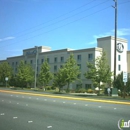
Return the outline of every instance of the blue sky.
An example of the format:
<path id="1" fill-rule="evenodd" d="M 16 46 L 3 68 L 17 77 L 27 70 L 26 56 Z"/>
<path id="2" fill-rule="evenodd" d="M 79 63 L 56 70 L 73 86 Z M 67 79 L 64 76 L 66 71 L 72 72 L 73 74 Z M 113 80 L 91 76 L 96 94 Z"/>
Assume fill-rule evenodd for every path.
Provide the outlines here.
<path id="1" fill-rule="evenodd" d="M 31 48 L 35 46 L 50 46 L 54 50 L 62 49 L 66 48 L 79 49 L 95 47 L 97 46 L 97 41 L 95 40 L 99 37 L 108 36 L 114 36 L 114 8 L 111 6 L 114 6 L 114 0 L 0 0 L 0 60 L 7 59 L 5 58 L 14 56 L 21 55 L 23 49 Z M 130 51 L 130 0 L 118 0 L 118 37 L 127 39 L 129 43 L 128 48 Z"/>

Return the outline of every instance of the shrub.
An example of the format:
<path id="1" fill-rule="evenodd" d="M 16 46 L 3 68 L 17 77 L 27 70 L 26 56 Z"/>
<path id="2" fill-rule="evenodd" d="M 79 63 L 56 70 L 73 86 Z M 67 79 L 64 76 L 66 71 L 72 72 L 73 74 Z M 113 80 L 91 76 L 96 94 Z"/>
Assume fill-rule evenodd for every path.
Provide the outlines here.
<path id="1" fill-rule="evenodd" d="M 81 89 L 78 89 L 74 92 L 79 93 L 84 93 L 88 91 L 84 88 L 79 88 Z"/>
<path id="2" fill-rule="evenodd" d="M 93 90 L 92 89 L 88 89 L 87 92 L 89 93 L 93 93 Z"/>

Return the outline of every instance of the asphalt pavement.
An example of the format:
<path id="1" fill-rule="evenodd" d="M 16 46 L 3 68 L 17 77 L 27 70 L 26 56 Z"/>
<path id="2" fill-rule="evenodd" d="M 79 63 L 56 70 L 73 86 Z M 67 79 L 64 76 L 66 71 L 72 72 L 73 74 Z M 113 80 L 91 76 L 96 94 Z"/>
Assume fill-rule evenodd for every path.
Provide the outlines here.
<path id="1" fill-rule="evenodd" d="M 111 130 L 119 130 L 118 125 L 118 123 L 120 119 L 124 119 L 126 121 L 130 120 L 130 115 L 129 111 L 130 109 L 130 105 L 119 104 L 89 101 L 85 100 L 79 100 L 68 98 L 63 98 L 51 97 L 44 95 L 42 97 L 40 93 L 27 93 L 16 91 L 10 91 L 8 92 L 0 91 L 0 129 L 3 130 L 45 130 L 49 129 L 56 130 Z"/>

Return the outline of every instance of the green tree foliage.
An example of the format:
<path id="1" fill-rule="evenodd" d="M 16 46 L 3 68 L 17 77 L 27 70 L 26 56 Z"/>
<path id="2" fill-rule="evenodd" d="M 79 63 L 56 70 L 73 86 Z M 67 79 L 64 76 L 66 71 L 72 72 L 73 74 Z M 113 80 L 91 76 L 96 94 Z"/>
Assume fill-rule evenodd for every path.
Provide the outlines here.
<path id="1" fill-rule="evenodd" d="M 111 81 L 112 71 L 111 73 L 110 68 L 108 64 L 107 63 L 106 54 L 107 53 L 103 52 L 102 51 L 101 56 L 97 57 L 94 62 L 95 63 L 88 62 L 90 63 L 87 63 L 88 70 L 84 75 L 87 79 L 91 79 L 94 85 L 95 83 L 99 88 L 99 95 L 100 93 L 101 86 L 100 84 L 101 82 L 106 83 L 110 83 Z"/>
<path id="2" fill-rule="evenodd" d="M 4 85 L 6 81 L 5 80 L 6 77 L 8 77 L 9 81 L 12 75 L 12 69 L 10 65 L 9 66 L 8 62 L 4 62 L 0 64 L 0 83 L 1 81 Z"/>
<path id="3" fill-rule="evenodd" d="M 16 74 L 17 80 L 20 86 L 20 87 L 24 88 L 22 87 L 27 87 L 27 85 L 32 83 L 34 80 L 34 72 L 30 64 L 25 64 L 24 61 L 21 61 L 18 67 L 18 73 Z"/>
<path id="4" fill-rule="evenodd" d="M 66 74 L 64 70 L 65 69 L 60 68 L 59 70 L 54 77 L 53 84 L 54 87 L 58 87 L 59 89 L 59 93 L 62 87 L 63 89 L 63 86 L 67 85 L 66 84 Z"/>
<path id="5" fill-rule="evenodd" d="M 40 73 L 38 78 L 41 84 L 46 88 L 46 87 L 52 79 L 53 77 L 53 75 L 50 71 L 50 67 L 47 61 L 47 59 L 45 59 L 45 60 L 41 67 Z"/>
<path id="6" fill-rule="evenodd" d="M 128 80 L 125 87 L 125 84 L 124 86 L 123 77 L 123 72 L 121 72 L 121 73 L 117 75 L 114 82 L 113 81 L 113 86 L 116 87 L 119 91 L 120 89 L 121 95 L 122 96 L 125 98 L 125 93 L 129 93 L 130 91 L 130 78 L 128 78 Z"/>
<path id="7" fill-rule="evenodd" d="M 63 67 L 64 74 L 66 79 L 67 86 L 67 90 L 65 91 L 69 92 L 69 87 L 70 83 L 75 82 L 73 81 L 78 80 L 78 76 L 80 73 L 79 66 L 77 64 L 76 59 L 75 61 L 74 56 L 72 53 L 69 58 L 68 57 L 67 61 Z"/>

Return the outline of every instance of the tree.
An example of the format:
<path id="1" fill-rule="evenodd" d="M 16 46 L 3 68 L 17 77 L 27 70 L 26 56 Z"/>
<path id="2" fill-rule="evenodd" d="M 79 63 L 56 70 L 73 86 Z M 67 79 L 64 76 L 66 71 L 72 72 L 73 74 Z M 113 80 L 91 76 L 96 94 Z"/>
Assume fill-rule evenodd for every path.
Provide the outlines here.
<path id="1" fill-rule="evenodd" d="M 123 78 L 123 72 L 121 72 L 121 73 L 117 75 L 114 82 L 113 81 L 113 86 L 120 90 L 121 94 L 121 97 L 122 95 L 125 99 L 125 94 L 130 92 L 130 78 L 128 78 L 128 80 L 126 84 L 127 85 L 124 85 Z"/>
<path id="2" fill-rule="evenodd" d="M 94 62 L 95 63 L 88 62 L 87 64 L 88 70 L 84 75 L 87 79 L 91 79 L 93 83 L 93 84 L 97 84 L 99 88 L 99 93 L 100 95 L 100 91 L 101 85 L 100 84 L 101 82 L 106 83 L 110 83 L 111 81 L 112 71 L 111 73 L 110 68 L 108 64 L 107 65 L 106 53 L 103 51 L 101 54 L 101 56 L 97 57 Z"/>
<path id="3" fill-rule="evenodd" d="M 42 64 L 40 72 L 39 77 L 38 77 L 41 84 L 46 88 L 46 87 L 52 79 L 53 77 L 53 75 L 50 71 L 50 67 L 47 61 L 47 60 L 46 58 L 43 64 Z"/>
<path id="4" fill-rule="evenodd" d="M 0 83 L 1 81 L 4 85 L 6 83 L 5 78 L 8 77 L 9 81 L 12 75 L 12 69 L 10 65 L 9 66 L 8 62 L 4 62 L 0 64 Z"/>
<path id="5" fill-rule="evenodd" d="M 79 66 L 77 64 L 76 59 L 75 61 L 74 56 L 72 53 L 69 58 L 68 57 L 67 61 L 63 67 L 64 75 L 66 79 L 67 86 L 67 90 L 65 91 L 69 92 L 69 87 L 70 83 L 75 82 L 73 81 L 78 80 L 78 76 L 80 73 Z"/>
<path id="6" fill-rule="evenodd" d="M 54 77 L 53 84 L 54 87 L 58 87 L 59 89 L 59 93 L 62 87 L 63 89 L 63 86 L 67 85 L 66 84 L 66 75 L 64 69 L 60 68 L 59 70 Z"/>
<path id="7" fill-rule="evenodd" d="M 25 64 L 24 61 L 21 61 L 18 67 L 18 73 L 16 74 L 17 80 L 19 83 L 20 87 L 23 87 L 21 88 L 26 87 L 27 87 L 27 85 L 32 83 L 34 80 L 34 72 L 30 64 Z"/>

